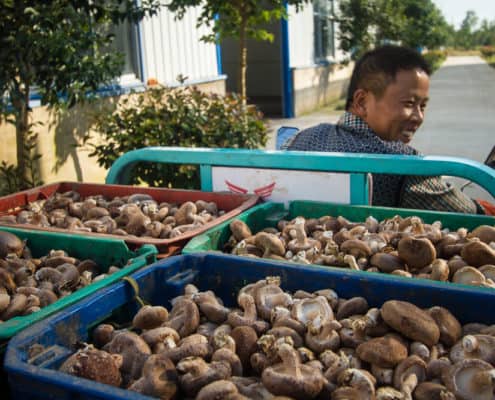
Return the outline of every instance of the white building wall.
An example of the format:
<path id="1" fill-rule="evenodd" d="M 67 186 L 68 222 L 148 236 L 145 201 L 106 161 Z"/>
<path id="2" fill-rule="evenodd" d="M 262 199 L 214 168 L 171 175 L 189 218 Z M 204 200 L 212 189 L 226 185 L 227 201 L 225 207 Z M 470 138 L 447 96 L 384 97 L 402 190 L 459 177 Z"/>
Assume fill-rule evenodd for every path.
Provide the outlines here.
<path id="1" fill-rule="evenodd" d="M 295 6 L 289 6 L 288 14 L 289 40 L 290 68 L 296 68 L 305 67 L 314 65 L 314 41 L 313 8 L 312 4 L 308 2 L 300 12 L 296 14 L 296 10 Z"/>
<path id="2" fill-rule="evenodd" d="M 142 30 L 141 37 L 144 73 L 145 80 L 156 79 L 159 83 L 169 85 L 177 84 L 178 74 L 188 77 L 188 82 L 207 81 L 218 77 L 216 45 L 212 43 L 204 43 L 199 39 L 209 31 L 206 27 L 196 28 L 196 20 L 202 10 L 198 7 L 188 10 L 182 20 L 174 20 L 174 14 L 162 7 L 158 14 L 150 18 L 146 18 L 142 23 Z"/>
<path id="3" fill-rule="evenodd" d="M 302 68 L 315 66 L 314 41 L 314 26 L 313 7 L 312 2 L 304 5 L 303 9 L 297 13 L 295 6 L 289 6 L 289 17 L 288 21 L 289 27 L 289 40 L 290 64 L 291 68 Z M 335 35 L 334 39 L 335 47 L 335 62 L 343 61 L 348 55 L 338 48 L 340 47 L 338 36 L 338 24 L 335 22 Z M 338 0 L 334 0 L 334 10 L 338 15 Z"/>

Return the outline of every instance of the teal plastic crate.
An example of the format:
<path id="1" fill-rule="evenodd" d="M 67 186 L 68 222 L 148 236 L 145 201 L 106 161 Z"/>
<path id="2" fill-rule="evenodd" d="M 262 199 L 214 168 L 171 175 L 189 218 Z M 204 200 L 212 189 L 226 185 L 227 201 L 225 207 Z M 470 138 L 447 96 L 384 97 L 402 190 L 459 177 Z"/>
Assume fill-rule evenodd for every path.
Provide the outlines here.
<path id="1" fill-rule="evenodd" d="M 170 300 L 176 296 L 183 294 L 185 286 L 190 283 L 195 284 L 201 291 L 212 290 L 229 306 L 235 306 L 238 290 L 247 284 L 269 276 L 280 276 L 283 290 L 294 292 L 299 289 L 311 292 L 319 289 L 332 288 L 343 298 L 362 296 L 367 299 L 370 307 L 380 307 L 385 301 L 393 299 L 412 302 L 420 307 L 442 306 L 450 310 L 462 323 L 476 322 L 495 324 L 495 291 L 490 289 L 476 290 L 469 286 L 450 285 L 392 276 L 387 280 L 383 274 L 361 274 L 346 270 L 339 270 L 316 266 L 303 266 L 283 264 L 268 260 L 233 257 L 210 253 L 199 253 L 172 257 L 142 269 L 130 276 L 138 283 L 140 297 L 149 303 L 171 308 Z M 102 321 L 130 322 L 138 308 L 134 290 L 128 282 L 119 282 L 105 288 L 82 301 L 25 330 L 10 341 L 5 359 L 5 365 L 14 398 L 30 400 L 55 399 L 150 399 L 129 391 L 61 373 L 58 369 L 65 359 L 75 351 L 78 342 L 90 342 L 93 328 Z M 44 351 L 29 361 L 28 351 L 32 345 L 44 346 Z"/>
<path id="2" fill-rule="evenodd" d="M 114 265 L 122 269 L 121 270 L 74 292 L 64 297 L 35 313 L 25 316 L 19 316 L 0 323 L 0 341 L 6 341 L 23 329 L 44 318 L 78 301 L 100 289 L 141 268 L 156 261 L 157 248 L 152 245 L 144 245 L 136 251 L 130 251 L 123 240 L 78 236 L 69 234 L 35 231 L 14 228 L 0 227 L 0 231 L 10 232 L 27 241 L 27 245 L 32 253 L 33 257 L 40 257 L 49 253 L 51 249 L 65 250 L 70 256 L 80 259 L 92 259 L 106 272 L 110 266 Z M 0 353 L 4 352 L 0 347 Z"/>
<path id="3" fill-rule="evenodd" d="M 399 215 L 404 217 L 415 216 L 422 218 L 424 222 L 431 223 L 438 221 L 442 221 L 442 226 L 454 230 L 463 227 L 471 230 L 480 225 L 495 225 L 495 217 L 479 215 L 393 208 L 366 206 L 347 205 L 308 201 L 291 201 L 287 210 L 282 203 L 265 203 L 254 207 L 244 212 L 235 218 L 243 221 L 250 227 L 253 233 L 258 232 L 267 227 L 275 227 L 280 219 L 292 219 L 298 216 L 309 218 L 318 218 L 325 215 L 342 216 L 353 222 L 364 222 L 367 217 L 372 216 L 379 221 Z M 231 219 L 190 240 L 183 250 L 183 254 L 188 254 L 206 251 L 221 251 L 231 235 L 229 226 Z"/>

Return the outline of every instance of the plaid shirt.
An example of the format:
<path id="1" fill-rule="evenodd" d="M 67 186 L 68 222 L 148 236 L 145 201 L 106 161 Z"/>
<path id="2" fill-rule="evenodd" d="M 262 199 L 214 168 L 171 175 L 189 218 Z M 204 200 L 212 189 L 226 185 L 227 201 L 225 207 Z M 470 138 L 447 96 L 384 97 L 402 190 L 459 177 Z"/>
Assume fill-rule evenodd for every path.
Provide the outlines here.
<path id="1" fill-rule="evenodd" d="M 456 188 L 445 182 L 439 177 L 388 175 L 387 174 L 373 174 L 373 205 L 391 207 L 397 207 L 468 213 L 475 213 L 480 210 L 476 203 Z M 336 125 L 330 124 L 321 124 L 301 131 L 281 147 L 290 150 L 342 152 L 384 154 L 421 155 L 417 150 L 399 141 L 386 141 L 377 136 L 362 119 L 349 112 L 345 112 Z"/>

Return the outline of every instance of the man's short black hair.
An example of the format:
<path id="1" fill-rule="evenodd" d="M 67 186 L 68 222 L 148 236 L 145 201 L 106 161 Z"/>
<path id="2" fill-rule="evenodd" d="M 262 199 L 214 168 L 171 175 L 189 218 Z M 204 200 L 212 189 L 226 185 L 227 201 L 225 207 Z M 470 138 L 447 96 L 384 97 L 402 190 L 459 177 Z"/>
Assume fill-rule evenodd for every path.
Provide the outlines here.
<path id="1" fill-rule="evenodd" d="M 355 91 L 362 88 L 370 91 L 379 98 L 383 93 L 388 85 L 395 80 L 398 70 L 410 70 L 418 68 L 430 75 L 431 71 L 429 65 L 422 55 L 415 50 L 405 47 L 390 45 L 386 45 L 367 52 L 356 62 L 351 78 L 346 103 L 346 111 L 351 107 Z"/>

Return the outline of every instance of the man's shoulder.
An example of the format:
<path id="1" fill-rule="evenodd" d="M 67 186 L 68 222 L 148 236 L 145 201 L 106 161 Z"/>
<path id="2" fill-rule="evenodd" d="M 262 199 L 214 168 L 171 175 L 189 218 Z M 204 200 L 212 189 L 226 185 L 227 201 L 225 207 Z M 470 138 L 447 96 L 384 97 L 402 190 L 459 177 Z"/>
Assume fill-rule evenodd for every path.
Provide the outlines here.
<path id="1" fill-rule="evenodd" d="M 318 143 L 324 142 L 336 134 L 337 130 L 337 125 L 328 123 L 322 123 L 302 130 L 292 137 L 283 147 L 288 150 L 317 150 Z"/>

